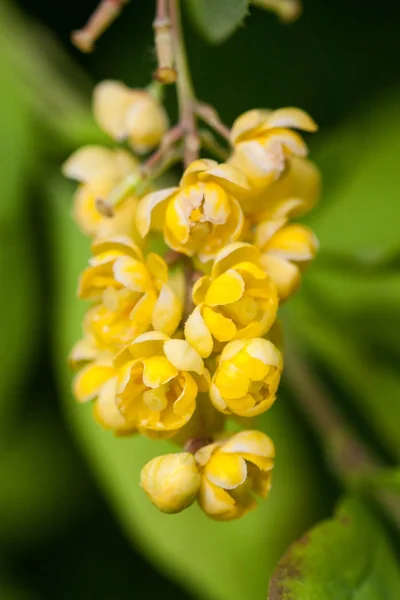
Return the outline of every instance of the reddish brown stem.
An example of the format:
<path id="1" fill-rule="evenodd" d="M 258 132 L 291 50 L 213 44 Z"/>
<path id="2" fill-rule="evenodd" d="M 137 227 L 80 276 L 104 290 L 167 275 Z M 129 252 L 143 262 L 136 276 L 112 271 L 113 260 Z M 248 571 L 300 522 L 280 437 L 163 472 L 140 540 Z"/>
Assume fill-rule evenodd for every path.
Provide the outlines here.
<path id="1" fill-rule="evenodd" d="M 72 41 L 75 46 L 83 52 L 89 53 L 94 50 L 94 44 L 99 38 L 114 21 L 118 17 L 128 0 L 101 0 L 101 1 L 89 19 L 85 26 L 81 29 L 74 31 L 71 36 Z"/>

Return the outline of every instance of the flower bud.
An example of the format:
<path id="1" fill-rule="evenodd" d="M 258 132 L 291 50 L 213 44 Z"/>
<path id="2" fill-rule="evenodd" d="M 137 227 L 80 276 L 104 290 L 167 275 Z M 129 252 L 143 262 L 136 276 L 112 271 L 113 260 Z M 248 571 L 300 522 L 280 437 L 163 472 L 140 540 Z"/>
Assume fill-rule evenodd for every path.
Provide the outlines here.
<path id="1" fill-rule="evenodd" d="M 168 118 L 163 107 L 151 94 L 144 90 L 132 89 L 117 81 L 104 81 L 97 86 L 94 93 L 94 114 L 101 128 L 118 141 L 128 140 L 134 151 L 140 154 L 147 152 L 159 144 L 168 127 Z"/>
<path id="2" fill-rule="evenodd" d="M 199 489 L 201 478 L 193 455 L 189 453 L 176 453 L 161 456 L 154 458 L 144 466 L 141 472 L 141 477 L 140 484 L 154 505 L 162 511 L 166 513 L 178 513 L 192 504 L 196 497 Z"/>

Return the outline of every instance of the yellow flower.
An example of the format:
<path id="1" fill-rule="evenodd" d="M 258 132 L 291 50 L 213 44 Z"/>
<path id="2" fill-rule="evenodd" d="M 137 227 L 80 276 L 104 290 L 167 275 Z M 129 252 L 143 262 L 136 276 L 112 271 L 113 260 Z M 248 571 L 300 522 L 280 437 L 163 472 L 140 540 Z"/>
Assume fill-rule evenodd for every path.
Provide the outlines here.
<path id="1" fill-rule="evenodd" d="M 250 220 L 258 222 L 270 219 L 281 218 L 285 216 L 290 219 L 299 217 L 310 211 L 317 204 L 321 191 L 321 173 L 313 162 L 305 158 L 293 157 L 288 160 L 286 169 L 278 180 L 274 182 L 261 192 L 254 193 L 252 197 L 247 197 L 244 204 L 246 214 L 250 215 Z"/>
<path id="2" fill-rule="evenodd" d="M 163 230 L 166 243 L 173 249 L 189 256 L 197 255 L 203 263 L 213 258 L 220 249 L 230 242 L 238 239 L 243 227 L 243 213 L 235 196 L 248 189 L 246 177 L 235 167 L 225 164 L 220 165 L 213 160 L 201 159 L 193 162 L 186 170 L 180 182 L 180 186 L 148 194 L 139 203 L 136 218 L 137 228 L 143 237 L 152 229 Z"/>
<path id="3" fill-rule="evenodd" d="M 184 340 L 170 338 L 161 332 L 152 331 L 139 336 L 115 358 L 115 365 L 118 369 L 117 395 L 119 408 L 128 421 L 136 424 L 138 431 L 149 437 L 172 437 L 191 419 L 196 407 L 196 399 L 198 391 L 206 391 L 209 386 L 209 375 L 199 354 Z"/>
<path id="4" fill-rule="evenodd" d="M 72 365 L 81 367 L 73 382 L 73 392 L 77 401 L 83 403 L 95 400 L 94 409 L 94 415 L 96 419 L 104 428 L 113 430 L 116 435 L 128 435 L 136 432 L 136 427 L 125 418 L 117 407 L 116 398 L 117 372 L 113 364 L 113 354 L 96 346 L 95 339 L 86 337 L 76 344 L 70 355 L 70 361 Z"/>
<path id="5" fill-rule="evenodd" d="M 287 224 L 287 218 L 261 222 L 256 228 L 255 235 L 255 244 L 262 250 L 261 263 L 277 286 L 280 299 L 285 300 L 299 287 L 301 279 L 301 272 L 314 257 L 318 249 L 318 241 L 314 233 L 308 228 L 300 224 Z"/>
<path id="6" fill-rule="evenodd" d="M 164 108 L 151 94 L 144 90 L 132 89 L 117 81 L 106 80 L 97 85 L 94 92 L 94 111 L 95 117 L 101 128 L 115 139 L 119 141 L 128 140 L 134 151 L 140 154 L 145 153 L 158 145 L 161 141 L 168 128 L 168 118 Z"/>
<path id="7" fill-rule="evenodd" d="M 104 302 L 103 314 L 107 310 L 119 313 L 115 318 L 119 321 L 121 333 L 124 334 L 123 320 L 126 324 L 126 330 L 122 340 L 126 342 L 150 327 L 171 335 L 178 327 L 182 314 L 182 303 L 168 283 L 168 267 L 164 260 L 156 254 L 150 254 L 144 259 L 140 250 L 129 237 L 120 236 L 97 241 L 92 244 L 94 256 L 89 260 L 90 265 L 81 275 L 78 291 L 80 298 Z M 114 318 L 110 313 L 110 319 Z"/>
<path id="8" fill-rule="evenodd" d="M 180 512 L 192 504 L 196 498 L 200 485 L 201 479 L 195 459 L 193 455 L 186 452 L 169 454 L 154 458 L 144 466 L 141 472 L 140 484 L 153 504 L 162 511 L 166 513 L 176 513 Z"/>
<path id="9" fill-rule="evenodd" d="M 257 506 L 253 493 L 265 498 L 271 487 L 271 471 L 274 465 L 275 450 L 272 440 L 262 432 L 250 430 L 239 432 L 225 441 L 216 442 L 202 448 L 196 452 L 195 457 L 201 472 L 201 483 L 198 498 L 202 510 L 209 516 L 218 520 L 231 520 L 242 516 Z"/>
<path id="10" fill-rule="evenodd" d="M 317 127 L 313 120 L 302 110 L 295 108 L 283 108 L 273 111 L 257 109 L 246 112 L 237 119 L 232 127 L 231 138 L 235 150 L 228 162 L 241 170 L 246 176 L 250 184 L 250 191 L 242 194 L 241 201 L 243 209 L 247 214 L 260 209 L 260 201 L 264 205 L 268 203 L 264 196 L 263 192 L 291 168 L 292 159 L 300 159 L 300 169 L 308 152 L 307 148 L 301 136 L 291 128 L 301 129 L 307 131 L 315 131 Z"/>
<path id="11" fill-rule="evenodd" d="M 113 150 L 97 146 L 86 146 L 73 153 L 63 166 L 64 175 L 81 183 L 75 195 L 74 216 L 80 228 L 88 235 L 102 237 L 117 234 L 128 234 L 140 240 L 134 224 L 134 215 L 137 204 L 137 198 L 133 196 L 127 198 L 115 208 L 115 217 L 106 217 L 99 212 L 96 206 L 97 199 L 105 200 L 116 186 L 122 182 L 129 175 L 137 173 L 138 169 L 138 162 L 130 153 L 124 150 Z"/>
<path id="12" fill-rule="evenodd" d="M 245 417 L 254 417 L 264 412 L 274 403 L 282 371 L 283 363 L 281 352 L 269 341 L 262 338 L 256 338 L 249 340 L 236 340 L 228 343 L 223 350 L 210 388 L 210 398 L 216 408 L 226 414 L 234 414 Z"/>
<path id="13" fill-rule="evenodd" d="M 217 254 L 210 276 L 204 276 L 195 283 L 193 289 L 193 301 L 197 306 L 187 320 L 185 327 L 185 335 L 190 344 L 204 357 L 210 356 L 214 346 L 214 339 L 221 343 L 236 339 L 252 338 L 263 336 L 269 329 L 275 320 L 278 307 L 278 298 L 276 286 L 266 271 L 261 265 L 259 249 L 253 245 L 237 242 L 227 246 Z"/>

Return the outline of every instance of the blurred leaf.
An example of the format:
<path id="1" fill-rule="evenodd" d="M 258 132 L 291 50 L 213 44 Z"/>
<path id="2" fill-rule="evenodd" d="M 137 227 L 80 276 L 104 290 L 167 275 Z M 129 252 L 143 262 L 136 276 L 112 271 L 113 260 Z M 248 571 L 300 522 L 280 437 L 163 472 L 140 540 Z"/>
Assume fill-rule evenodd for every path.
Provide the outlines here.
<path id="1" fill-rule="evenodd" d="M 265 596 L 269 576 L 276 561 L 290 541 L 304 529 L 315 517 L 316 503 L 322 511 L 321 492 L 314 476 L 311 458 L 292 417 L 284 403 L 278 401 L 276 405 L 263 419 L 262 426 L 273 438 L 277 447 L 277 463 L 272 494 L 269 499 L 261 503 L 258 509 L 242 520 L 230 523 L 217 523 L 209 519 L 195 506 L 176 516 L 161 514 L 148 500 L 138 485 L 140 469 L 151 457 L 176 448 L 167 442 L 155 442 L 142 437 L 119 439 L 101 429 L 93 420 L 91 406 L 77 406 L 70 395 L 70 379 L 66 367 L 66 356 L 72 344 L 79 337 L 84 305 L 75 299 L 76 279 L 87 258 L 89 242 L 83 239 L 70 217 L 69 205 L 72 189 L 68 184 L 61 182 L 54 188 L 52 199 L 54 252 L 56 257 L 57 308 L 54 317 L 54 330 L 59 373 L 65 399 L 67 415 L 100 482 L 113 504 L 121 523 L 132 538 L 154 562 L 199 596 L 217 600 L 246 600 Z"/>
<path id="2" fill-rule="evenodd" d="M 381 525 L 358 500 L 346 499 L 341 504 L 334 518 L 321 523 L 315 527 L 297 542 L 292 545 L 280 562 L 271 580 L 269 600 L 397 600 L 400 596 L 400 570 Z"/>
<path id="3" fill-rule="evenodd" d="M 400 390 L 400 375 L 388 365 L 386 365 L 369 351 L 367 345 L 359 343 L 349 323 L 341 325 L 330 313 L 323 310 L 318 304 L 314 304 L 312 294 L 304 293 L 291 301 L 285 309 L 285 322 L 288 332 L 301 341 L 302 348 L 310 354 L 318 365 L 324 367 L 334 378 L 340 395 L 350 399 L 379 438 L 382 444 L 388 448 L 394 456 L 400 458 L 400 439 L 398 433 L 398 422 L 400 422 L 400 405 L 398 401 Z"/>
<path id="4" fill-rule="evenodd" d="M 193 22 L 205 39 L 209 42 L 215 44 L 221 43 L 236 31 L 236 30 L 242 23 L 248 11 L 249 0 L 185 0 Z"/>
<path id="5" fill-rule="evenodd" d="M 399 254 L 400 246 L 398 227 L 400 220 L 400 204 L 398 200 L 398 174 L 397 157 L 400 152 L 400 143 L 396 130 L 400 125 L 399 94 L 393 94 L 377 102 L 362 115 L 355 117 L 326 140 L 320 155 L 326 182 L 326 190 L 320 206 L 308 220 L 320 239 L 320 256 L 305 274 L 302 291 L 283 309 L 292 332 L 319 365 L 332 375 L 340 398 L 349 398 L 382 444 L 396 457 L 400 458 L 400 441 L 396 424 L 400 418 L 400 376 L 382 353 L 382 349 L 398 348 L 398 336 L 394 334 L 399 317 L 400 295 L 400 275 L 398 271 L 385 268 L 367 271 L 368 256 L 373 263 L 377 256 L 389 259 Z M 343 268 L 344 261 L 357 263 L 357 257 L 363 258 L 363 265 L 358 271 L 354 263 L 352 269 Z M 329 255 L 328 262 L 324 257 L 324 253 Z M 335 267 L 335 256 L 339 259 Z"/>
<path id="6" fill-rule="evenodd" d="M 398 233 L 398 223 L 400 219 L 400 204 L 398 200 L 398 158 L 400 151 L 400 141 L 397 133 L 400 127 L 400 92 L 396 91 L 376 101 L 365 109 L 361 115 L 355 115 L 331 135 L 326 138 L 320 152 L 320 157 L 317 152 L 314 157 L 322 168 L 325 181 L 325 191 L 319 209 L 310 214 L 308 221 L 315 230 L 321 241 L 321 255 L 325 252 L 345 258 L 356 254 L 367 262 L 369 256 L 373 261 L 378 253 L 382 260 L 400 251 L 400 237 Z"/>
<path id="7" fill-rule="evenodd" d="M 82 509 L 82 497 L 85 491 L 82 473 L 68 444 L 68 440 L 57 422 L 48 415 L 43 416 L 39 413 L 27 419 L 26 416 L 7 444 L 3 444 L 0 452 L 1 472 L 0 501 L 0 536 L 1 544 L 20 545 L 28 546 L 50 536 L 56 535 L 76 512 Z M 36 400 L 33 389 L 31 401 Z"/>

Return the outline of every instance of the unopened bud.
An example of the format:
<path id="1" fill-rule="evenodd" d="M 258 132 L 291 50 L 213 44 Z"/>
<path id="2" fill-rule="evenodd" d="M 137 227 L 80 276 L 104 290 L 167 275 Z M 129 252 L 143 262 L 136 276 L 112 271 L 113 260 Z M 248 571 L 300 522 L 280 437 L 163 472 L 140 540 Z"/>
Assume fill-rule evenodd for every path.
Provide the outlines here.
<path id="1" fill-rule="evenodd" d="M 144 466 L 141 472 L 141 477 L 140 484 L 154 505 L 162 511 L 166 513 L 177 513 L 183 510 L 192 504 L 196 497 L 199 489 L 201 478 L 193 455 L 189 453 L 184 452 L 182 453 L 168 454 L 154 458 Z"/>
<path id="2" fill-rule="evenodd" d="M 94 93 L 94 113 L 97 121 L 103 130 L 119 141 L 128 140 L 136 153 L 146 153 L 160 143 L 168 127 L 168 118 L 163 107 L 154 96 L 144 90 L 131 89 L 118 81 L 104 81 L 97 86 Z"/>

